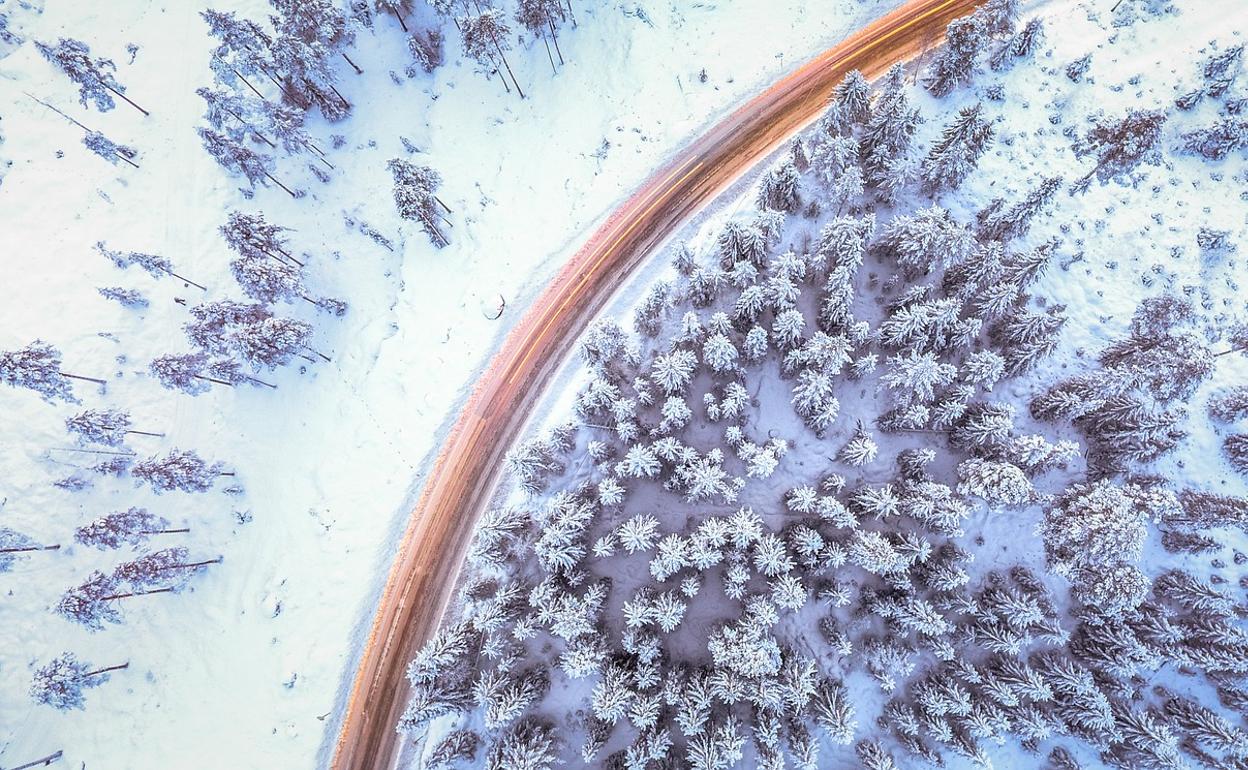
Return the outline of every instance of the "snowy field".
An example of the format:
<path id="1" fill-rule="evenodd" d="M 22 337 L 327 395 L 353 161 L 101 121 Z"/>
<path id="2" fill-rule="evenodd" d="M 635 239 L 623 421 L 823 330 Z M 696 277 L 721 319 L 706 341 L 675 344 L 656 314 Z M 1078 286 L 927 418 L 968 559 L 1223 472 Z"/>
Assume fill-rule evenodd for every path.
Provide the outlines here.
<path id="1" fill-rule="evenodd" d="M 337 61 L 338 87 L 354 107 L 351 118 L 331 126 L 312 116 L 307 129 L 335 167 L 324 184 L 307 169 L 312 156 L 281 160 L 273 175 L 306 194 L 296 201 L 274 186 L 249 197 L 203 150 L 194 128 L 205 123 L 197 88 L 211 84 L 210 41 L 197 5 L 136 0 L 105 4 L 5 0 L 0 6 L 18 39 L 0 48 L 0 220 L 0 351 L 41 338 L 64 352 L 64 371 L 106 380 L 105 387 L 74 381 L 79 404 L 45 403 L 29 390 L 0 389 L 0 526 L 61 549 L 26 554 L 0 575 L 0 765 L 7 767 L 63 750 L 65 767 L 312 767 L 327 763 L 333 725 L 397 537 L 433 452 L 478 371 L 531 296 L 606 212 L 688 138 L 766 83 L 890 7 L 891 3 L 738 0 L 714 3 L 574 2 L 577 24 L 559 31 L 565 66 L 552 76 L 544 46 L 530 38 L 508 56 L 528 99 L 520 100 L 460 55 L 456 29 L 421 5 L 407 19 L 415 27 L 441 26 L 448 61 L 430 75 L 404 76 L 410 61 L 396 22 L 383 15 L 348 51 L 364 75 Z M 239 296 L 219 228 L 230 211 L 261 212 L 288 229 L 290 252 L 306 264 L 310 291 L 346 300 L 351 310 L 341 319 L 290 304 L 283 311 L 315 324 L 312 346 L 329 357 L 261 374 L 278 389 L 214 386 L 196 397 L 162 388 L 147 371 L 152 358 L 189 349 L 181 329 L 189 304 Z M 155 536 L 144 548 L 185 546 L 196 561 L 221 557 L 177 595 L 138 596 L 120 602 L 124 621 L 94 633 L 52 612 L 66 589 L 141 552 L 96 550 L 73 542 L 73 530 L 108 512 L 142 506 L 192 533 Z M 85 454 L 65 430 L 64 420 L 82 409 L 129 409 L 135 428 L 165 436 L 129 436 L 125 445 L 141 457 L 189 448 L 235 472 L 206 494 L 165 493 L 85 470 L 108 456 Z M 439 250 L 395 213 L 386 161 L 399 156 L 430 164 L 444 176 L 440 195 L 452 209 L 449 247 Z M 117 64 L 116 78 L 150 118 L 122 102 L 106 114 L 78 106 L 75 87 L 32 44 L 76 37 Z M 59 711 L 32 703 L 28 691 L 34 671 L 66 650 L 99 667 L 131 664 L 85 694 L 86 710 Z M 102 240 L 110 249 L 160 254 L 207 292 L 169 278 L 157 281 L 136 267 L 120 271 L 93 247 Z M 138 152 L 135 164 L 110 164 L 81 145 L 83 130 L 31 96 Z M 96 293 L 111 285 L 141 290 L 151 305 L 130 310 Z M 265 3 L 225 0 L 213 7 L 259 20 L 272 11 Z M 73 477 L 91 480 L 92 488 L 70 492 L 52 482 Z M 393 252 L 363 234 L 362 222 L 394 241 Z"/>
<path id="2" fill-rule="evenodd" d="M 1055 2 L 1028 9 L 1044 23 L 1043 43 L 1020 58 L 939 100 L 915 85 L 906 92 L 925 119 L 912 140 L 920 169 L 958 111 L 979 104 L 993 135 L 975 170 L 954 190 L 908 185 L 894 206 L 849 193 L 836 203 L 843 168 L 822 184 L 815 168 L 800 177 L 800 199 L 760 258 L 745 260 L 740 233 L 759 227 L 757 175 L 693 223 L 602 316 L 608 323 L 586 339 L 586 360 L 567 367 L 515 469 L 512 495 L 482 525 L 455 616 L 444 629 L 445 657 L 418 657 L 410 727 L 423 768 L 473 746 L 472 766 L 502 767 L 526 750 L 578 766 L 657 767 L 664 756 L 698 767 L 755 767 L 885 768 L 927 766 L 905 747 L 904 709 L 875 720 L 889 700 L 957 715 L 949 739 L 924 721 L 911 746 L 936 746 L 949 767 L 1241 767 L 1248 753 L 1244 608 L 1248 464 L 1223 449 L 1223 441 L 1245 429 L 1246 407 L 1227 420 L 1225 395 L 1247 382 L 1243 256 L 1248 237 L 1245 144 L 1216 161 L 1182 149 L 1193 133 L 1224 119 L 1243 122 L 1245 75 L 1179 109 L 1201 82 L 1206 63 L 1243 45 L 1248 16 L 1233 3 L 1189 4 Z M 977 430 L 974 418 L 880 428 L 894 405 L 954 409 L 950 375 L 936 370 L 937 398 L 908 394 L 924 377 L 886 360 L 908 348 L 880 341 L 906 309 L 948 294 L 998 330 L 1012 318 L 1065 319 L 1039 358 L 993 384 L 964 353 L 1001 352 L 1009 368 L 1029 342 L 995 330 L 948 357 L 975 400 L 1014 408 L 1007 442 L 947 447 L 944 436 Z M 1015 265 L 1042 256 L 1020 299 L 990 304 L 1010 282 L 976 284 L 927 253 L 914 275 L 886 232 L 895 221 L 937 202 L 982 241 L 964 261 L 975 264 L 993 239 L 975 216 L 1000 197 L 1009 208 L 1054 175 L 1062 182 L 1023 234 L 1004 239 Z M 1162 450 L 1124 449 L 1088 421 L 1046 416 L 1038 405 L 1077 376 L 1113 368 L 1142 382 L 1178 433 L 1136 427 L 1137 436 Z M 1133 110 L 1165 114 L 1153 150 L 1118 174 L 1095 175 L 1096 155 L 1073 151 L 1094 126 L 1111 124 Z M 851 321 L 868 322 L 870 335 L 823 319 L 834 266 L 853 261 L 828 243 L 828 222 L 869 212 L 877 217 L 865 265 L 850 274 Z M 1085 502 L 1074 485 L 1105 478 L 1143 500 L 1128 532 L 1092 526 L 1081 548 L 1109 550 L 1105 564 L 1061 548 Z M 817 355 L 816 332 L 828 332 L 824 354 L 848 338 L 850 355 L 837 369 L 835 418 L 817 432 L 818 407 L 803 415 L 798 367 L 779 377 L 786 356 Z M 1005 687 L 1000 655 L 1069 654 L 1069 660 L 1096 672 L 1090 683 L 1031 700 L 1019 682 Z M 919 479 L 947 484 L 969 506 L 951 527 L 880 512 L 885 486 L 913 506 Z M 885 532 L 898 553 L 907 553 L 902 535 L 923 535 L 934 549 L 907 578 L 873 560 L 870 532 Z M 806 728 L 793 729 L 790 710 L 758 706 L 771 686 L 788 700 L 808 660 L 818 673 Z M 1203 528 L 1187 493 L 1231 496 L 1237 512 Z M 928 671 L 971 693 L 966 715 L 920 682 Z M 904 449 L 935 449 L 929 477 L 897 463 Z M 880 639 L 913 644 L 905 663 L 860 645 Z M 1194 346 L 1176 358 L 1131 359 L 1154 342 Z M 821 125 L 805 133 L 801 155 L 813 157 L 835 132 Z M 783 314 L 795 308 L 806 323 L 785 346 Z M 1027 627 L 1007 623 L 1033 601 L 1044 618 Z M 1127 364 L 1100 357 L 1135 332 Z M 757 318 L 741 310 L 752 287 L 761 287 Z M 940 589 L 939 570 L 965 571 L 964 580 Z M 1013 608 L 995 604 L 1004 585 L 1021 597 Z M 1020 447 L 1030 444 L 1051 456 L 1030 465 Z M 1058 682 L 1054 666 L 1032 656 L 1033 669 Z M 1193 629 L 1201 612 L 1222 641 Z M 750 354 L 753 328 L 767 331 L 760 353 Z M 1025 642 L 985 636 L 1008 625 Z M 1021 564 L 1040 582 L 1003 576 Z M 823 509 L 801 508 L 805 485 Z M 1196 582 L 1180 587 L 1170 570 L 1185 570 Z M 733 397 L 741 415 L 716 414 Z M 1201 658 L 1222 643 L 1229 659 Z M 961 558 L 940 551 L 946 541 L 965 550 Z M 787 441 L 787 453 L 767 451 L 774 439 Z M 931 294 L 901 298 L 923 284 Z M 1073 439 L 1081 452 L 1060 459 Z M 1087 191 L 1070 190 L 1086 174 Z"/>

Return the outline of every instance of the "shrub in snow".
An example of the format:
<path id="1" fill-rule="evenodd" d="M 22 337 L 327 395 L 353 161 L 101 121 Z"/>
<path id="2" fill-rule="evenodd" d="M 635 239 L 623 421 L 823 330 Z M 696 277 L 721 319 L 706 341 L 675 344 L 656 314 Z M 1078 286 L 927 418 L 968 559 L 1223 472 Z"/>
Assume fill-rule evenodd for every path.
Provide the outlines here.
<path id="1" fill-rule="evenodd" d="M 150 303 L 143 294 L 137 290 L 120 287 L 100 287 L 96 289 L 100 295 L 108 299 L 118 302 L 124 306 L 130 308 L 146 308 Z"/>
<path id="2" fill-rule="evenodd" d="M 88 664 L 79 660 L 72 653 L 66 652 L 36 670 L 30 690 L 31 697 L 38 703 L 64 710 L 86 708 L 82 690 L 101 685 L 109 679 L 109 672 L 127 668 L 129 663 L 95 669 Z"/>

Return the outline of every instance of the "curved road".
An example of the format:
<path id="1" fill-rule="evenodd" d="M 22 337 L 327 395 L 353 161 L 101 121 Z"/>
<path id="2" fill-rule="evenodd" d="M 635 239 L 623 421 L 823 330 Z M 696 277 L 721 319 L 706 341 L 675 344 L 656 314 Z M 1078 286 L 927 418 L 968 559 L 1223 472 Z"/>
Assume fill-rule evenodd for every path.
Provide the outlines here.
<path id="1" fill-rule="evenodd" d="M 332 766 L 334 770 L 390 770 L 401 755 L 402 741 L 394 727 L 408 699 L 405 666 L 438 625 L 451 594 L 478 515 L 489 504 L 502 470 L 506 451 L 518 439 L 538 395 L 596 312 L 645 257 L 692 215 L 756 163 L 820 115 L 832 88 L 853 68 L 873 80 L 895 63 L 912 58 L 942 40 L 946 23 L 973 10 L 983 0 L 912 0 L 816 58 L 751 100 L 682 151 L 614 213 L 563 268 L 511 332 L 479 382 L 444 445 L 411 518 L 393 565 L 352 688 Z"/>

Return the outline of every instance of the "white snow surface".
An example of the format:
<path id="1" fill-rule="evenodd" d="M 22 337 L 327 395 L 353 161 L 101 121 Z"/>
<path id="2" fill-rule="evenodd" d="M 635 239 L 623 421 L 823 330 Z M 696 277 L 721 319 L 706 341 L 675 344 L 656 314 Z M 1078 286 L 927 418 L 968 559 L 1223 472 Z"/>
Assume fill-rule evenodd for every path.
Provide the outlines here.
<path id="1" fill-rule="evenodd" d="M 798 0 L 736 0 L 730 3 L 575 2 L 579 26 L 560 36 L 567 65 L 553 78 L 541 44 L 517 47 L 510 60 L 530 98 L 521 102 L 462 60 L 453 26 L 445 26 L 447 65 L 397 86 L 387 74 L 408 64 L 397 25 L 384 16 L 351 52 L 366 74 L 340 67 L 340 88 L 356 109 L 341 125 L 310 120 L 312 135 L 328 150 L 336 133 L 346 144 L 327 153 L 337 169 L 325 186 L 304 169 L 308 158 L 281 161 L 275 176 L 308 192 L 296 201 L 274 187 L 249 200 L 199 146 L 203 104 L 193 90 L 210 83 L 208 38 L 196 4 L 125 0 L 116 3 L 58 2 L 22 19 L 21 33 L 36 41 L 75 36 L 115 62 L 128 95 L 152 112 L 147 119 L 123 103 L 104 115 L 78 106 L 75 87 L 27 42 L 0 61 L 0 188 L 0 349 L 18 348 L 38 336 L 63 350 L 66 371 L 106 378 L 106 389 L 75 382 L 81 406 L 43 403 L 32 392 L 0 389 L 0 524 L 62 549 L 31 555 L 0 576 L 0 765 L 10 766 L 63 749 L 65 766 L 129 770 L 178 767 L 297 768 L 327 765 L 341 706 L 396 543 L 433 454 L 479 371 L 531 297 L 604 215 L 682 143 L 755 91 L 896 3 L 844 1 L 816 8 Z M 146 373 L 153 356 L 189 349 L 180 329 L 190 305 L 205 298 L 196 288 L 115 268 L 92 249 L 93 243 L 165 255 L 213 299 L 240 297 L 217 228 L 235 207 L 291 228 L 290 243 L 307 260 L 311 289 L 350 302 L 346 318 L 313 317 L 308 306 L 285 309 L 316 324 L 315 345 L 334 360 L 267 374 L 279 390 L 219 388 L 198 398 L 165 390 Z M 141 505 L 194 531 L 151 546 L 187 545 L 194 557 L 225 557 L 181 595 L 140 597 L 124 602 L 125 622 L 92 634 L 50 612 L 65 589 L 134 555 L 73 546 L 72 530 L 105 512 Z M 184 447 L 227 464 L 247 491 L 242 496 L 165 494 L 98 477 L 93 489 L 72 494 L 51 484 L 100 458 L 73 452 L 62 421 L 80 408 L 128 408 L 138 429 L 166 433 L 165 438 L 134 437 L 128 445 L 142 457 Z M 454 210 L 450 247 L 440 251 L 394 214 L 386 159 L 407 156 L 400 135 L 446 178 L 441 195 Z M 27 695 L 32 670 L 66 649 L 100 666 L 130 661 L 130 668 L 86 693 L 87 710 L 62 712 L 34 705 Z M 117 141 L 137 146 L 140 169 L 110 165 L 81 146 L 81 130 L 23 94 L 27 91 Z M 133 312 L 97 295 L 97 285 L 142 289 L 152 306 Z M 346 215 L 366 222 L 400 243 L 392 254 L 343 222 Z M 260 19 L 269 11 L 263 1 L 223 0 L 212 6 Z M 486 318 L 502 296 L 508 305 L 500 320 Z"/>

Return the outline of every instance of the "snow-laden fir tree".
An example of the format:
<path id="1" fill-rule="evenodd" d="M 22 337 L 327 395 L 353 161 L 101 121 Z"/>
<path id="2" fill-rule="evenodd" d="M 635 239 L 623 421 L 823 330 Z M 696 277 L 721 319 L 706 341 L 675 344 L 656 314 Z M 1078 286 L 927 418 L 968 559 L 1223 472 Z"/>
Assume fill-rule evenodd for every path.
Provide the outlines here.
<path id="1" fill-rule="evenodd" d="M 273 43 L 272 35 L 267 32 L 258 24 L 246 18 L 240 19 L 232 12 L 223 12 L 210 9 L 199 12 L 200 16 L 208 26 L 210 35 L 220 41 L 213 51 L 211 66 L 218 81 L 233 86 L 240 80 L 259 97 L 261 93 L 246 79 L 246 75 L 273 77 L 270 53 Z"/>
<path id="2" fill-rule="evenodd" d="M 30 537 L 7 527 L 0 527 L 0 573 L 9 571 L 18 560 L 24 558 L 23 554 L 27 554 L 39 551 L 53 551 L 61 549 L 59 544 L 47 545 L 41 544 Z"/>
<path id="3" fill-rule="evenodd" d="M 506 58 L 505 51 L 510 50 L 511 30 L 504 13 L 501 9 L 487 7 L 482 10 L 458 18 L 458 22 L 464 54 L 486 68 L 487 75 L 492 71 L 498 72 L 505 87 L 510 90 L 498 67 L 500 62 L 507 72 L 520 97 L 524 99 L 524 94 L 517 81 Z"/>
<path id="4" fill-rule="evenodd" d="M 109 249 L 104 241 L 99 241 L 94 245 L 97 251 L 119 268 L 125 269 L 132 265 L 137 265 L 151 276 L 158 279 L 168 275 L 179 279 L 202 290 L 206 290 L 204 286 L 194 282 L 174 272 L 172 263 L 163 256 L 134 251 L 125 252 L 117 250 Z"/>
<path id="5" fill-rule="evenodd" d="M 187 492 L 207 492 L 219 476 L 234 474 L 222 472 L 222 463 L 208 463 L 195 452 L 174 449 L 163 457 L 154 456 L 136 463 L 131 472 L 136 479 L 150 484 L 157 494 L 177 490 Z"/>
<path id="6" fill-rule="evenodd" d="M 442 233 L 440 222 L 443 218 L 439 211 L 441 204 L 437 196 L 437 190 L 442 181 L 439 173 L 427 166 L 419 166 L 408 161 L 396 158 L 389 161 L 387 165 L 394 179 L 393 193 L 396 206 L 401 217 L 418 222 L 434 244 L 440 248 L 449 244 L 447 237 Z"/>
<path id="7" fill-rule="evenodd" d="M 137 167 L 132 161 L 137 155 L 137 150 L 130 146 L 115 142 L 102 133 L 95 131 L 87 131 L 82 140 L 84 145 L 94 153 L 114 164 L 120 160 Z"/>
<path id="8" fill-rule="evenodd" d="M 148 112 L 124 95 L 126 89 L 113 77 L 117 67 L 112 60 L 105 58 L 92 58 L 89 47 L 84 42 L 71 38 L 60 38 L 54 46 L 36 41 L 36 48 L 47 60 L 62 70 L 79 88 L 79 101 L 85 108 L 90 100 L 99 111 L 108 111 L 115 107 L 113 96 L 118 96 L 148 116 Z"/>
<path id="9" fill-rule="evenodd" d="M 37 339 L 20 349 L 0 352 L 0 382 L 10 386 L 30 389 L 40 394 L 45 401 L 52 402 L 58 399 L 76 403 L 69 378 L 86 379 L 103 385 L 103 381 L 64 373 L 61 369 L 62 356 L 59 350 L 47 343 Z"/>
<path id="10" fill-rule="evenodd" d="M 272 369 L 287 364 L 293 356 L 301 356 L 308 350 L 313 328 L 309 324 L 295 319 L 268 317 L 256 323 L 234 326 L 228 332 L 227 337 L 230 348 L 257 372 L 261 367 Z"/>
<path id="11" fill-rule="evenodd" d="M 79 660 L 73 653 L 67 651 L 36 670 L 29 692 L 36 703 L 48 705 L 60 710 L 85 709 L 83 690 L 98 686 L 109 680 L 109 672 L 128 668 L 128 663 L 94 669 L 90 664 Z"/>
<path id="12" fill-rule="evenodd" d="M 225 135 L 211 129 L 200 127 L 197 131 L 206 150 L 220 165 L 229 171 L 243 174 L 252 187 L 259 181 L 266 177 L 294 197 L 298 197 L 296 193 L 271 176 L 272 158 L 260 154 Z"/>
<path id="13" fill-rule="evenodd" d="M 140 431 L 131 429 L 132 422 L 128 411 L 109 407 L 108 409 L 88 409 L 66 419 L 66 428 L 68 432 L 75 435 L 79 443 L 96 443 L 112 446 L 120 446 L 124 441 L 126 435 L 131 434 L 151 436 L 162 436 L 163 434 Z"/>
<path id="14" fill-rule="evenodd" d="M 1007 208 L 1003 199 L 994 199 L 989 206 L 977 214 L 978 232 L 981 239 L 994 240 L 1005 242 L 1026 234 L 1033 218 L 1051 202 L 1061 184 L 1061 177 L 1054 176 L 1045 178 L 1019 202 Z"/>
<path id="15" fill-rule="evenodd" d="M 149 365 L 149 372 L 166 388 L 181 391 L 190 395 L 198 395 L 208 391 L 212 383 L 225 384 L 231 383 L 206 375 L 206 368 L 209 360 L 205 353 L 188 353 L 181 355 L 169 354 L 155 358 Z"/>
<path id="16" fill-rule="evenodd" d="M 975 15 L 953 20 L 947 27 L 945 44 L 929 67 L 922 84 L 934 97 L 944 97 L 971 79 L 977 57 L 987 43 L 988 33 L 982 17 Z"/>
<path id="17" fill-rule="evenodd" d="M 921 175 L 925 189 L 929 192 L 956 188 L 973 170 L 991 140 L 993 133 L 992 125 L 984 118 L 982 105 L 978 103 L 959 111 L 958 115 L 944 130 L 940 139 L 933 145 L 924 162 Z"/>
<path id="18" fill-rule="evenodd" d="M 1094 156 L 1097 165 L 1081 181 L 1080 186 L 1085 185 L 1094 174 L 1103 181 L 1131 173 L 1141 162 L 1156 164 L 1160 162 L 1159 146 L 1167 114 L 1157 110 L 1139 110 L 1131 109 L 1123 117 L 1116 119 L 1103 119 L 1096 121 L 1075 146 L 1076 153 L 1081 156 Z"/>
<path id="19" fill-rule="evenodd" d="M 149 306 L 149 300 L 138 290 L 121 287 L 98 287 L 97 292 L 107 299 L 115 301 L 128 308 L 141 309 Z"/>
<path id="20" fill-rule="evenodd" d="M 124 545 L 138 546 L 154 535 L 182 533 L 190 532 L 189 528 L 170 528 L 170 522 L 166 519 L 151 513 L 143 508 L 132 507 L 126 510 L 108 513 L 76 529 L 74 535 L 76 542 L 103 550 L 120 548 Z"/>
<path id="21" fill-rule="evenodd" d="M 194 575 L 204 570 L 208 565 L 221 563 L 222 557 L 191 562 L 188 550 L 183 547 L 173 547 L 146 553 L 136 559 L 117 565 L 111 576 L 120 583 L 127 585 L 129 590 L 136 591 L 148 590 L 156 585 L 174 591 L 180 591 Z"/>

